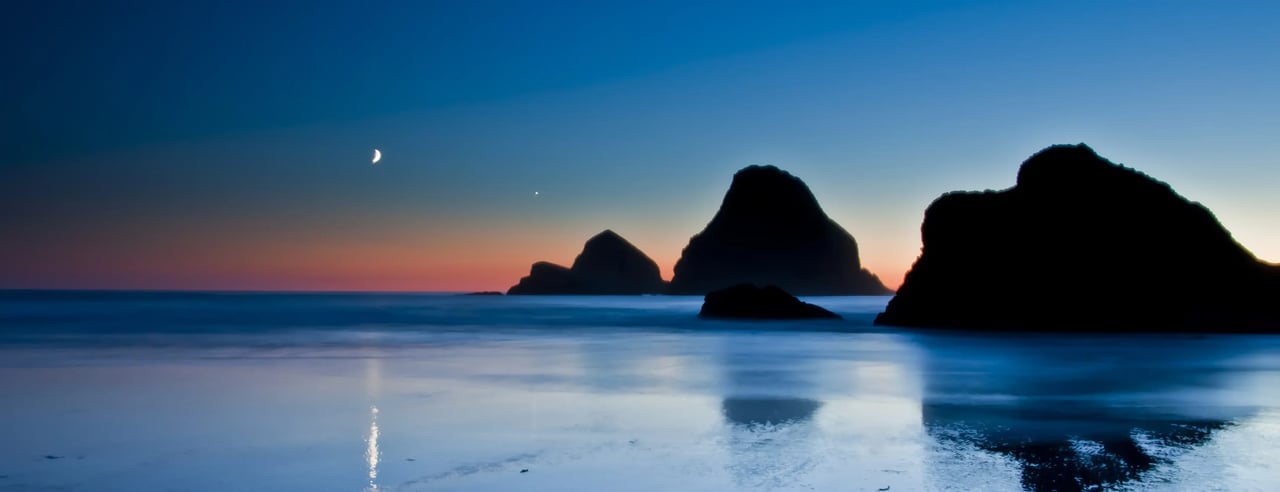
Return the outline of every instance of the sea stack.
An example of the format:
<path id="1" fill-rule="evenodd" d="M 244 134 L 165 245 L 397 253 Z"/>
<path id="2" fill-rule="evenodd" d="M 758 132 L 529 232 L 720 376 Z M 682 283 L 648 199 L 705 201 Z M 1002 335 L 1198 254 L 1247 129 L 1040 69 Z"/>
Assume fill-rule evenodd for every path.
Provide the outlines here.
<path id="1" fill-rule="evenodd" d="M 1037 153 L 1022 164 L 1014 187 L 1001 191 L 946 193 L 928 207 L 921 230 L 923 249 L 904 283 L 875 323 L 900 326 L 969 328 L 1020 331 L 1275 332 L 1280 330 L 1280 268 L 1259 261 L 1238 244 L 1207 208 L 1179 196 L 1166 184 L 1102 158 L 1084 144 L 1052 146 Z"/>
<path id="2" fill-rule="evenodd" d="M 775 285 L 794 295 L 881 295 L 893 293 L 875 276 L 862 268 L 855 239 L 826 215 L 809 189 L 801 180 L 774 166 L 750 166 L 736 173 L 718 211 L 703 231 L 692 237 L 675 266 L 670 292 L 674 294 L 702 295 L 737 284 Z"/>
<path id="3" fill-rule="evenodd" d="M 570 268 L 547 262 L 538 262 L 533 265 L 529 276 L 523 278 L 506 293 L 510 295 L 553 294 L 580 295 L 630 295 L 663 293 L 666 289 L 666 282 L 662 279 L 657 264 L 636 247 L 611 230 L 606 230 L 588 240 Z"/>

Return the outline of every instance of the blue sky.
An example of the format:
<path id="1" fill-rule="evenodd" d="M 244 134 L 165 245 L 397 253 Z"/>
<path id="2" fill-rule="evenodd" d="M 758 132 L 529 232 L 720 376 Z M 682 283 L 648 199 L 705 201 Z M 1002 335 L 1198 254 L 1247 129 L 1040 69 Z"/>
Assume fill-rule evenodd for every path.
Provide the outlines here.
<path id="1" fill-rule="evenodd" d="M 858 238 L 864 262 L 894 285 L 918 253 L 920 215 L 931 200 L 947 190 L 1010 187 L 1020 161 L 1047 144 L 1085 142 L 1109 158 L 1148 173 L 1212 209 L 1244 245 L 1268 261 L 1280 261 L 1276 183 L 1280 183 L 1280 53 L 1280 4 L 1261 2 L 812 2 L 350 2 L 20 2 L 5 4 L 1 52 L 9 76 L 0 81 L 5 116 L 1 127 L 0 204 L 10 212 L 0 223 L 10 274 L 2 286 L 62 286 L 228 288 L 379 288 L 380 284 L 395 289 L 505 288 L 537 259 L 569 262 L 588 236 L 611 227 L 655 257 L 667 273 L 685 242 L 711 218 L 733 171 L 749 164 L 774 163 L 808 181 L 829 214 Z M 367 163 L 374 147 L 386 155 L 376 168 Z"/>

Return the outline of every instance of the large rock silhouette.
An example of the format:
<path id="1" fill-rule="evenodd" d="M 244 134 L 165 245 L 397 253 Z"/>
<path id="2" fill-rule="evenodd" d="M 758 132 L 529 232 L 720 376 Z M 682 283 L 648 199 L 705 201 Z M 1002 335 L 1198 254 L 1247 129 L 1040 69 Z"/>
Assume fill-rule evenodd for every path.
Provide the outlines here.
<path id="1" fill-rule="evenodd" d="M 879 295 L 892 293 L 877 278 L 861 266 L 855 239 L 825 214 L 812 193 L 801 180 L 773 166 L 750 166 L 737 172 L 719 210 L 703 231 L 692 237 L 675 266 L 670 292 L 674 294 L 701 295 L 737 284 L 775 285 L 795 295 Z"/>
<path id="2" fill-rule="evenodd" d="M 1015 186 L 1004 191 L 954 192 L 941 196 L 927 209 L 922 227 L 923 250 L 901 287 L 875 323 L 888 325 L 1023 330 L 1114 331 L 1280 331 L 1280 272 L 1241 247 L 1206 208 L 1179 196 L 1166 184 L 1102 158 L 1084 144 L 1048 147 L 1023 162 Z"/>
<path id="3" fill-rule="evenodd" d="M 570 269 L 548 262 L 538 262 L 533 265 L 529 276 L 523 278 L 507 292 L 511 295 L 534 294 L 621 295 L 661 293 L 666 290 L 666 282 L 662 279 L 657 264 L 632 244 L 611 230 L 606 230 L 588 240 Z"/>

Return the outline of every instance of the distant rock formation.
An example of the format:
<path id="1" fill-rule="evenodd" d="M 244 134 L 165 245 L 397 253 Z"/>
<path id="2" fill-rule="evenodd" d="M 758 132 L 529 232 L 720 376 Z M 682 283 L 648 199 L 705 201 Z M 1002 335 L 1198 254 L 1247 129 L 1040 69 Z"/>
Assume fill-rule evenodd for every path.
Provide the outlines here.
<path id="1" fill-rule="evenodd" d="M 674 294 L 703 295 L 715 290 L 742 283 L 774 285 L 797 295 L 881 295 L 893 293 L 875 276 L 861 267 L 856 243 L 853 237 L 825 214 L 812 193 L 801 180 L 773 166 L 750 166 L 737 172 L 719 210 L 704 230 L 690 239 L 674 269 L 670 292 Z"/>
<path id="2" fill-rule="evenodd" d="M 532 265 L 530 275 L 521 279 L 518 284 L 508 290 L 508 295 L 554 294 L 583 295 L 630 295 L 660 293 L 666 291 L 666 282 L 662 279 L 657 264 L 632 244 L 611 230 L 606 230 L 588 240 L 570 269 L 548 262 L 537 262 Z"/>
<path id="3" fill-rule="evenodd" d="M 570 268 L 543 261 L 532 264 L 530 275 L 522 278 L 518 283 L 507 291 L 507 295 L 538 294 L 577 294 L 579 289 Z"/>
<path id="4" fill-rule="evenodd" d="M 929 327 L 959 327 L 1010 330 L 1120 331 L 1280 331 L 1280 269 L 1260 261 L 1234 241 L 1209 210 L 1176 194 L 1168 185 L 1102 158 L 1082 144 L 1053 146 L 1038 152 L 1022 164 L 1015 187 L 1001 191 L 945 193 L 926 210 L 922 229 L 923 251 L 895 296 L 876 320 L 877 324 Z"/>
<path id="5" fill-rule="evenodd" d="M 707 318 L 774 319 L 840 319 L 840 316 L 819 306 L 803 302 L 775 286 L 757 287 L 750 284 L 741 284 L 706 294 L 699 316 Z"/>

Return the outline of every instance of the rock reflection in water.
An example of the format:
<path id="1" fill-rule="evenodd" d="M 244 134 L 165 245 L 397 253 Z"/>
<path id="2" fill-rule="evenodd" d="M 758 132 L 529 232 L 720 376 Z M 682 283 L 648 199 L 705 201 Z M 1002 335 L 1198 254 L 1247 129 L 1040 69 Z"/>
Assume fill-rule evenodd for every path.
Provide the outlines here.
<path id="1" fill-rule="evenodd" d="M 1239 355 L 1250 352 L 1236 341 L 1210 341 L 1187 338 L 1142 338 L 1120 337 L 1092 339 L 1053 336 L 1013 340 L 946 338 L 929 363 L 922 414 L 927 432 L 941 443 L 969 445 L 1011 458 L 1020 465 L 1022 486 L 1027 490 L 1062 491 L 1115 489 L 1153 481 L 1153 472 L 1186 452 L 1209 443 L 1217 432 L 1255 414 L 1250 405 L 1231 404 L 1219 399 L 1235 370 L 1217 350 Z"/>
<path id="2" fill-rule="evenodd" d="M 813 400 L 794 398 L 753 398 L 732 397 L 723 399 L 722 406 L 722 411 L 728 423 L 747 427 L 777 425 L 791 425 L 807 423 L 811 419 L 821 403 Z"/>
<path id="3" fill-rule="evenodd" d="M 737 486 L 743 488 L 773 489 L 792 486 L 804 480 L 818 464 L 819 460 L 812 443 L 816 429 L 812 422 L 814 414 L 821 405 L 818 401 L 800 398 L 747 397 L 730 397 L 723 400 L 722 409 L 729 433 L 725 443 L 730 456 L 728 468 Z"/>
<path id="4" fill-rule="evenodd" d="M 818 431 L 813 419 L 822 402 L 806 397 L 814 391 L 813 378 L 816 371 L 813 360 L 787 352 L 779 352 L 766 339 L 727 346 L 721 358 L 727 393 L 722 400 L 721 409 L 726 425 L 727 437 L 724 443 L 729 454 L 728 469 L 737 487 L 770 489 L 790 487 L 806 479 L 820 461 L 812 443 Z"/>
<path id="5" fill-rule="evenodd" d="M 985 450 L 1008 456 L 1020 463 L 1023 488 L 1039 491 L 1063 491 L 1108 489 L 1145 478 L 1144 474 L 1159 465 L 1169 462 L 1169 457 L 1208 442 L 1214 432 L 1228 425 L 1225 420 L 1158 419 L 1127 418 L 1087 409 L 1068 411 L 1020 406 L 944 404 L 926 404 L 923 409 L 926 428 L 934 438 L 944 442 L 965 442 Z"/>

